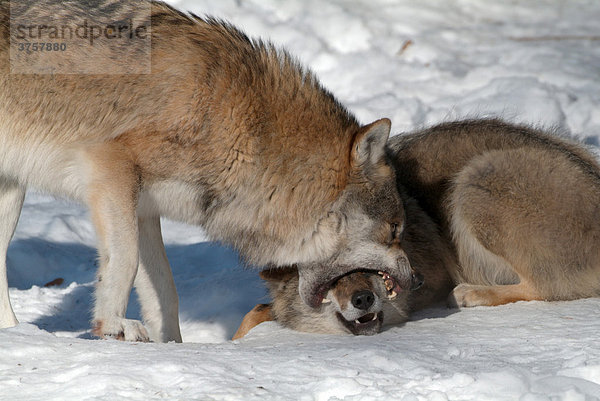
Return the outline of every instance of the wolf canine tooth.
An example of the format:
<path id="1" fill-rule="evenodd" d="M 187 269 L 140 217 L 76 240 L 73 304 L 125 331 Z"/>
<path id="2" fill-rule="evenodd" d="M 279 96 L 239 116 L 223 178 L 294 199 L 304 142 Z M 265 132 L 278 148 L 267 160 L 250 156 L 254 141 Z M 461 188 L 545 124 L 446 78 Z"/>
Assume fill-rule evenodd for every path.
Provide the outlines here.
<path id="1" fill-rule="evenodd" d="M 322 303 L 323 304 L 331 303 L 331 300 L 326 298 L 323 298 Z"/>
<path id="2" fill-rule="evenodd" d="M 394 291 L 390 291 L 392 292 L 388 295 L 388 299 L 391 300 L 395 299 L 397 297 L 397 293 Z"/>

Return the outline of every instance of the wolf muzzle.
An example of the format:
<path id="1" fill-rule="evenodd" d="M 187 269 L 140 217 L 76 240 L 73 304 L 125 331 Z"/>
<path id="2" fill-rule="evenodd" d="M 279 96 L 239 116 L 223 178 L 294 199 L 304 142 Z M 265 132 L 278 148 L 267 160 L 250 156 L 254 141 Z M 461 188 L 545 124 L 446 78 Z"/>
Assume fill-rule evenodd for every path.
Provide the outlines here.
<path id="1" fill-rule="evenodd" d="M 327 263 L 302 264 L 298 264 L 299 278 L 299 293 L 303 301 L 310 307 L 315 308 L 320 306 L 327 292 L 333 284 L 340 278 L 350 273 L 360 271 L 371 272 L 384 275 L 387 280 L 391 280 L 388 289 L 394 296 L 401 291 L 415 290 L 421 287 L 424 283 L 424 279 L 423 275 L 412 268 L 406 254 L 401 250 L 396 258 L 392 259 L 391 264 L 389 258 L 386 262 L 380 261 L 370 261 L 366 263 L 358 263 L 350 265 L 326 264 Z"/>

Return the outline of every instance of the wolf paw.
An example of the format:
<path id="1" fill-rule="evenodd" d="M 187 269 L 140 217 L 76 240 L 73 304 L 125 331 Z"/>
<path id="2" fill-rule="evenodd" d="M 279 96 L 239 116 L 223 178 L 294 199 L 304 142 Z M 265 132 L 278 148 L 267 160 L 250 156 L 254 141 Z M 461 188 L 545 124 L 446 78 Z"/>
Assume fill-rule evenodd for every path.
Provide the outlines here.
<path id="1" fill-rule="evenodd" d="M 108 319 L 99 319 L 94 321 L 92 333 L 96 336 L 106 339 L 111 338 L 123 341 L 128 341 L 149 342 L 150 340 L 146 329 L 140 321 L 121 318 L 112 318 Z"/>
<path id="2" fill-rule="evenodd" d="M 454 308 L 469 307 L 489 305 L 489 301 L 486 295 L 488 291 L 485 286 L 466 284 L 458 284 L 450 294 L 448 298 L 448 306 Z"/>

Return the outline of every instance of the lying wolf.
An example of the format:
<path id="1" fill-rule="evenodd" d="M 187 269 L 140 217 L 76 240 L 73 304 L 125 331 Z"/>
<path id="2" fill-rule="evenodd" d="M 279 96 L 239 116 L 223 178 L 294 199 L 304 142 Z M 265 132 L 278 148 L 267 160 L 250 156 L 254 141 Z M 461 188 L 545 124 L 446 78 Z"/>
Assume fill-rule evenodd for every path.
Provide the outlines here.
<path id="1" fill-rule="evenodd" d="M 495 120 L 470 120 L 443 124 L 415 133 L 392 137 L 389 142 L 389 149 L 396 171 L 398 186 L 404 198 L 407 225 L 405 233 L 418 229 L 424 241 L 406 237 L 403 244 L 411 262 L 424 272 L 426 290 L 429 276 L 439 280 L 442 267 L 447 270 L 455 287 L 449 296 L 449 305 L 461 307 L 484 305 L 493 306 L 517 301 L 540 300 L 551 301 L 600 296 L 600 168 L 595 158 L 579 145 L 544 132 Z M 284 325 L 298 330 L 337 333 L 370 334 L 380 329 L 381 322 L 393 324 L 407 316 L 411 309 L 426 306 L 431 299 L 447 295 L 445 286 L 434 281 L 428 290 L 438 294 L 428 294 L 425 298 L 417 291 L 395 301 L 385 297 L 385 277 L 350 275 L 339 281 L 344 293 L 348 287 L 372 292 L 372 306 L 364 312 L 379 314 L 376 323 L 368 322 L 370 314 L 352 314 L 347 320 L 343 312 L 355 306 L 352 297 L 339 297 L 336 286 L 330 292 L 333 306 L 324 305 L 318 310 L 307 310 L 299 301 L 293 274 L 285 276 L 267 272 L 263 275 L 267 280 L 274 301 L 258 320 L 254 310 L 247 317 L 241 335 L 262 319 L 275 319 Z M 414 200 L 439 228 L 440 238 L 429 225 L 410 227 Z M 439 255 L 439 259 L 427 260 L 433 255 Z M 455 257 L 448 256 L 447 247 Z"/>
<path id="2" fill-rule="evenodd" d="M 276 266 L 297 264 L 299 275 L 299 295 L 309 306 L 318 307 L 335 278 L 357 269 L 387 272 L 398 291 L 412 287 L 416 278 L 398 241 L 402 233 L 403 210 L 385 150 L 391 122 L 385 118 L 364 127 L 288 54 L 265 42 L 252 40 L 229 24 L 180 12 L 162 3 L 142 0 L 83 2 L 26 1 L 12 2 L 10 16 L 25 22 L 44 15 L 50 23 L 57 17 L 67 22 L 89 17 L 93 21 L 133 21 L 151 35 L 151 74 L 23 74 L 11 70 L 9 54 L 19 60 L 30 56 L 32 65 L 43 65 L 44 57 L 61 69 L 80 67 L 65 55 L 54 52 L 20 53 L 25 34 L 40 35 L 53 31 L 46 25 L 9 24 L 9 1 L 0 1 L 0 204 L 0 328 L 18 323 L 9 302 L 6 274 L 6 251 L 18 220 L 26 189 L 30 187 L 85 203 L 89 208 L 98 239 L 99 267 L 93 314 L 93 334 L 129 340 L 180 341 L 177 295 L 161 237 L 160 216 L 201 225 L 212 238 L 233 245 L 250 264 Z M 97 59 L 86 59 L 86 44 L 67 36 L 65 49 L 81 52 L 83 66 L 126 60 L 127 43 L 114 44 L 116 22 L 92 43 Z M 124 318 L 133 285 L 139 296 L 144 323 Z M 150 7 L 151 16 L 142 15 L 143 6 Z"/>

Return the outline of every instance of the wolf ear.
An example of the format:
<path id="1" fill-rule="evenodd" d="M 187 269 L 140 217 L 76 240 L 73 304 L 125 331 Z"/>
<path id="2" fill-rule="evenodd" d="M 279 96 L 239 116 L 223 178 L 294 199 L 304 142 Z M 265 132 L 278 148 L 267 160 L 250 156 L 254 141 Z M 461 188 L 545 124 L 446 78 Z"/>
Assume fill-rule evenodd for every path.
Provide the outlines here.
<path id="1" fill-rule="evenodd" d="M 268 268 L 263 270 L 259 273 L 259 277 L 264 280 L 272 283 L 277 282 L 281 282 L 289 279 L 293 277 L 298 275 L 298 270 L 296 266 L 292 266 L 275 268 Z"/>
<path id="2" fill-rule="evenodd" d="M 385 155 L 385 146 L 390 134 L 391 122 L 388 118 L 383 118 L 361 128 L 354 138 L 352 149 L 352 157 L 355 165 L 375 164 Z"/>

